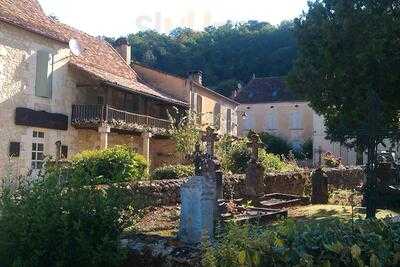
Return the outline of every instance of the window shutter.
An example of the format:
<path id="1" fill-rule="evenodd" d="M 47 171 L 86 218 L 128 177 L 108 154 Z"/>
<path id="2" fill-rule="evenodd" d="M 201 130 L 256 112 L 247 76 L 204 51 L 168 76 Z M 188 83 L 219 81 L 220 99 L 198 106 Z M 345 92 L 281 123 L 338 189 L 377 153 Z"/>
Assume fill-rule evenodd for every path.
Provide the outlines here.
<path id="1" fill-rule="evenodd" d="M 227 128 L 227 133 L 230 133 L 232 128 L 232 111 L 231 109 L 227 109 L 227 123 L 226 130 Z"/>
<path id="2" fill-rule="evenodd" d="M 220 126 L 221 116 L 221 105 L 218 103 L 216 103 L 214 107 L 214 115 L 213 113 L 214 121 L 214 125 L 215 129 L 219 130 L 221 125 Z"/>
<path id="3" fill-rule="evenodd" d="M 51 98 L 52 92 L 52 84 L 53 62 L 53 58 L 51 54 L 47 51 L 39 50 L 37 53 L 36 76 L 35 91 L 35 95 L 41 97 Z"/>
<path id="4" fill-rule="evenodd" d="M 201 124 L 202 122 L 202 97 L 199 95 L 197 95 L 197 113 L 196 111 L 197 115 L 197 123 Z"/>

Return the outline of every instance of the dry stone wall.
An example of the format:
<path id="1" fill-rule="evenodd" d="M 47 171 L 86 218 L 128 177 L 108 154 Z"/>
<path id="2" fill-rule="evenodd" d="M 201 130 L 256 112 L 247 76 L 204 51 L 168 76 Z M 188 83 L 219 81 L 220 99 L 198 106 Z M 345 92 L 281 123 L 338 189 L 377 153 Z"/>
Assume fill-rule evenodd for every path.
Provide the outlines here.
<path id="1" fill-rule="evenodd" d="M 128 193 L 135 197 L 140 196 L 149 201 L 150 204 L 155 206 L 166 205 L 174 205 L 180 202 L 180 186 L 185 182 L 185 179 L 178 180 L 167 180 L 148 182 L 144 182 L 128 185 Z M 272 193 L 281 193 L 301 195 L 309 195 L 311 191 L 311 171 L 300 171 L 302 172 L 279 173 L 272 173 L 266 174 L 264 178 L 265 194 Z M 362 183 L 364 178 L 364 171 L 360 168 L 350 168 L 348 169 L 324 169 L 327 175 L 330 188 L 354 189 Z M 230 175 L 224 177 L 224 198 L 240 198 L 244 196 L 246 191 L 245 184 L 245 175 Z"/>

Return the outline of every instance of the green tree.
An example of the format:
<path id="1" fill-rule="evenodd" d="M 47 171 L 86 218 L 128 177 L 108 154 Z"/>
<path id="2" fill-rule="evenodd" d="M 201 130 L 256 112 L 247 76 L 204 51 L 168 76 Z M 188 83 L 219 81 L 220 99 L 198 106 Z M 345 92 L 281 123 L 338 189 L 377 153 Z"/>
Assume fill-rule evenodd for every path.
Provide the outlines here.
<path id="1" fill-rule="evenodd" d="M 400 5 L 398 1 L 354 0 L 317 0 L 309 3 L 309 12 L 295 21 L 295 32 L 298 43 L 298 57 L 294 69 L 289 76 L 289 83 L 294 90 L 309 100 L 313 109 L 324 117 L 326 121 L 328 139 L 352 146 L 357 146 L 369 152 L 369 169 L 372 168 L 377 145 L 386 138 L 390 137 L 387 130 L 398 130 L 398 113 L 400 105 L 400 54 L 398 49 L 400 25 L 399 20 Z M 368 187 L 374 188 L 373 180 L 369 179 Z M 369 209 L 368 216 L 373 217 L 373 209 Z M 374 199 L 367 194 L 367 199 Z"/>
<path id="2" fill-rule="evenodd" d="M 177 75 L 185 77 L 190 70 L 202 70 L 204 74 L 204 84 L 227 96 L 231 95 L 239 82 L 245 83 L 254 75 L 259 76 L 285 76 L 291 68 L 297 51 L 295 39 L 293 33 L 293 22 L 287 21 L 278 26 L 274 26 L 266 22 L 252 21 L 236 24 L 228 21 L 225 25 L 208 27 L 203 31 L 196 31 L 186 28 L 177 28 L 167 35 L 151 31 L 141 32 L 127 36 L 132 47 L 132 54 L 137 62 Z M 114 40 L 108 37 L 107 40 L 111 42 Z"/>

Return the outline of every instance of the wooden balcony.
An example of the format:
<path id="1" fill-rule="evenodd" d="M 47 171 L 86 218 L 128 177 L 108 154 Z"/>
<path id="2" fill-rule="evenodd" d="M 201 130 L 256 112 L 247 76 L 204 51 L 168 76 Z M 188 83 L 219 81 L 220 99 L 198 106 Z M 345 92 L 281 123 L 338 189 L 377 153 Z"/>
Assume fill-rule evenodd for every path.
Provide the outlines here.
<path id="1" fill-rule="evenodd" d="M 161 134 L 159 135 L 167 134 L 169 129 L 173 126 L 171 121 L 133 113 L 116 109 L 107 105 L 106 106 L 98 105 L 72 105 L 72 113 L 71 124 L 77 128 L 96 128 L 104 124 L 108 124 L 112 129 L 130 132 L 139 132 L 149 131 L 155 134 Z"/>

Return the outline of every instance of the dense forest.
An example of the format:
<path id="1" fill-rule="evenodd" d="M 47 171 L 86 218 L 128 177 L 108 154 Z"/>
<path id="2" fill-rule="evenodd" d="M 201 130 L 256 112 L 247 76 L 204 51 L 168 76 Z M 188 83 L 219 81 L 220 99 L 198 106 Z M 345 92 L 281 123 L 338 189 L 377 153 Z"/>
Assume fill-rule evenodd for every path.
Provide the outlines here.
<path id="1" fill-rule="evenodd" d="M 204 74 L 204 83 L 208 86 L 227 96 L 231 95 L 231 91 L 240 83 L 245 84 L 254 74 L 258 77 L 269 76 L 279 76 L 286 75 L 290 70 L 297 51 L 292 22 L 283 22 L 278 26 L 274 26 L 266 22 L 250 21 L 236 24 L 229 22 L 221 26 L 211 26 L 200 32 L 185 28 L 177 28 L 167 35 L 152 31 L 139 32 L 128 36 L 129 42 L 132 47 L 132 53 L 135 60 L 142 64 L 157 68 L 167 72 L 186 77 L 187 72 L 191 70 L 202 70 Z M 109 37 L 107 41 L 113 41 Z"/>

